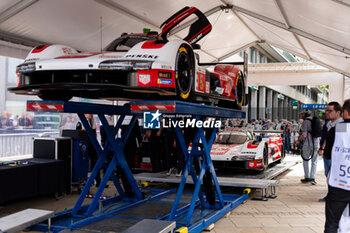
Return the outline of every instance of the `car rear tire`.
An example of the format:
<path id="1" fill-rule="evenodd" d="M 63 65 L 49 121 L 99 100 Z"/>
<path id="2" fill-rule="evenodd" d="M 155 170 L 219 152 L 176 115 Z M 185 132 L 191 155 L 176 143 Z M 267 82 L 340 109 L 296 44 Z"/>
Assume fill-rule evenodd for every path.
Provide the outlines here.
<path id="1" fill-rule="evenodd" d="M 236 89 L 236 94 L 235 92 L 236 98 L 236 102 L 238 107 L 241 108 L 243 105 L 244 107 L 245 99 L 245 87 L 243 75 L 241 72 L 239 72 L 237 77 L 235 85 Z"/>
<path id="2" fill-rule="evenodd" d="M 266 145 L 264 146 L 263 155 L 263 164 L 264 162 L 263 167 L 263 171 L 266 171 L 268 168 L 268 155 L 269 157 L 268 153 L 268 149 Z"/>
<path id="3" fill-rule="evenodd" d="M 185 44 L 184 44 L 179 47 L 176 58 L 175 69 L 175 73 L 176 91 L 177 95 L 180 100 L 187 100 L 190 96 L 192 85 L 194 78 L 195 73 L 194 60 L 193 52 L 189 46 Z"/>

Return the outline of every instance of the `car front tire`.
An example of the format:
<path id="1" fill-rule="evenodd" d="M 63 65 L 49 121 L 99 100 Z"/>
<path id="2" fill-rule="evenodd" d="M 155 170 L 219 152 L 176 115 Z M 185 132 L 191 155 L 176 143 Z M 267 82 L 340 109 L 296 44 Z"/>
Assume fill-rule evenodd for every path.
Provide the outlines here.
<path id="1" fill-rule="evenodd" d="M 192 50 L 188 45 L 184 44 L 182 44 L 179 48 L 177 53 L 175 67 L 175 73 L 176 91 L 177 95 L 180 100 L 185 100 L 189 99 L 194 78 L 195 72 L 194 62 L 194 58 Z"/>

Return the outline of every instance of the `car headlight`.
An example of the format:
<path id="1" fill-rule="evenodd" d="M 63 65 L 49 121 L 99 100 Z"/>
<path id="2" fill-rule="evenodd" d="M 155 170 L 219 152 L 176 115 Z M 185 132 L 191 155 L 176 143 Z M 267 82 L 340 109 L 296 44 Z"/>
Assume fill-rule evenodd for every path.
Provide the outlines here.
<path id="1" fill-rule="evenodd" d="M 23 73 L 35 71 L 35 63 L 25 63 L 23 64 L 22 64 L 16 67 L 16 73 Z"/>
<path id="2" fill-rule="evenodd" d="M 128 60 L 130 61 L 105 61 L 100 63 L 99 66 L 100 69 L 117 70 L 150 70 L 152 66 L 153 61 L 132 61 Z"/>

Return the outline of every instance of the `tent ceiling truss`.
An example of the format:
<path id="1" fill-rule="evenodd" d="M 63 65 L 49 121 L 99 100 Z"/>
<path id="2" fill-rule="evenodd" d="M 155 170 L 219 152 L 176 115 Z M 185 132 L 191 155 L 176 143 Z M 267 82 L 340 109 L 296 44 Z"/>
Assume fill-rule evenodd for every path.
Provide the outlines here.
<path id="1" fill-rule="evenodd" d="M 116 11 L 122 14 L 126 15 L 130 17 L 138 20 L 142 22 L 142 23 L 146 23 L 160 30 L 159 26 L 134 12 L 133 12 L 117 3 L 111 0 L 95 0 L 96 2 Z M 218 6 L 204 13 L 207 17 L 208 16 L 221 10 L 222 6 Z M 176 32 L 173 32 L 173 34 L 182 30 L 185 28 L 190 26 L 192 22 L 190 21 L 182 28 L 177 30 Z M 204 50 L 201 50 L 202 52 L 215 59 L 217 59 L 218 58 Z M 181 38 L 175 35 L 173 35 L 179 38 Z"/>
<path id="2" fill-rule="evenodd" d="M 229 4 L 224 0 L 220 0 L 222 4 L 215 7 L 203 13 L 208 16 L 220 11 L 226 11 L 230 10 L 240 21 L 256 38 L 256 40 L 241 47 L 220 57 L 217 57 L 205 50 L 200 51 L 211 57 L 216 61 L 221 61 L 235 54 L 240 51 L 256 44 L 265 42 L 249 25 L 242 17 L 241 14 L 249 16 L 290 32 L 293 36 L 305 54 L 304 55 L 283 47 L 283 46 L 266 41 L 267 43 L 285 50 L 286 51 L 315 62 L 316 63 L 340 73 L 350 76 L 350 73 L 333 67 L 312 57 L 301 41 L 299 36 L 303 37 L 337 51 L 350 55 L 350 49 L 341 46 L 330 41 L 311 34 L 305 31 L 290 25 L 288 18 L 280 0 L 273 0 L 278 10 L 283 22 L 278 21 L 257 13 L 238 6 Z M 119 4 L 112 0 L 93 0 L 96 2 L 109 8 L 153 27 L 159 29 L 159 26 L 155 23 Z M 1 23 L 12 17 L 36 3 L 40 0 L 23 0 L 16 3 L 0 13 L 0 23 Z M 0 31 L 0 40 L 7 41 L 32 47 L 38 44 L 45 44 L 45 42 L 22 37 L 10 34 L 9 32 Z M 192 22 L 190 21 L 185 24 L 177 28 L 172 32 L 175 37 L 180 38 L 175 34 L 190 26 Z M 334 2 L 350 7 L 350 5 L 340 0 L 331 0 Z"/>

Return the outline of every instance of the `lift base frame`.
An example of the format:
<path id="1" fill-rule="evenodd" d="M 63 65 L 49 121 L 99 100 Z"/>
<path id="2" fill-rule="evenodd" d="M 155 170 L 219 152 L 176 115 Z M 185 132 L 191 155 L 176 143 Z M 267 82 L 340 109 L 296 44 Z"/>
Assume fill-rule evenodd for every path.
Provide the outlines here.
<path id="1" fill-rule="evenodd" d="M 130 106 L 122 106 L 54 101 L 27 101 L 27 110 L 32 111 L 60 112 L 65 113 L 77 113 L 88 134 L 99 157 L 98 161 L 91 174 L 73 209 L 58 213 L 52 220 L 52 231 L 57 232 L 66 229 L 74 230 L 133 208 L 157 200 L 165 196 L 176 192 L 170 213 L 160 216 L 156 216 L 156 219 L 172 221 L 176 221 L 176 228 L 186 226 L 189 232 L 200 232 L 226 214 L 248 198 L 248 194 L 238 195 L 222 195 L 210 156 L 210 151 L 218 129 L 214 128 L 205 133 L 203 127 L 197 128 L 192 142 L 192 149 L 189 154 L 181 128 L 177 126 L 173 129 L 175 132 L 186 160 L 186 164 L 178 190 L 170 190 L 157 193 L 153 192 L 151 197 L 144 199 L 142 194 L 125 160 L 123 149 L 138 116 L 145 112 L 158 111 L 162 113 L 185 114 L 193 115 L 196 121 L 205 120 L 208 116 L 216 119 L 229 118 L 244 118 L 246 114 L 242 111 L 176 101 L 131 101 Z M 81 206 L 98 172 L 106 161 L 106 155 L 111 149 L 114 154 L 100 185 L 90 205 Z M 97 114 L 108 136 L 107 144 L 103 149 L 99 144 L 90 125 L 85 117 L 84 113 Z M 107 182 L 111 178 L 119 194 L 114 197 L 104 201 L 104 208 L 98 208 L 101 204 L 100 199 Z M 192 178 L 195 187 L 192 195 L 191 201 L 182 206 L 181 198 L 185 193 L 184 189 L 188 175 Z M 120 181 L 114 174 L 115 169 L 124 174 L 132 192 L 132 196 L 126 195 L 126 190 L 121 186 Z M 201 191 L 201 184 L 206 182 L 204 176 L 208 177 L 212 186 L 214 195 L 211 199 Z M 115 137 L 126 115 L 132 116 L 129 126 L 121 138 L 116 139 Z M 121 115 L 112 132 L 104 115 Z M 200 171 L 198 177 L 193 167 L 193 163 L 198 163 Z M 44 230 L 45 226 L 41 224 L 32 228 Z"/>

